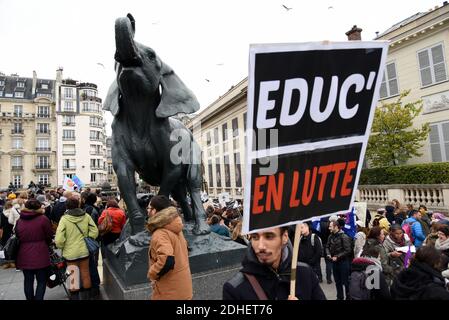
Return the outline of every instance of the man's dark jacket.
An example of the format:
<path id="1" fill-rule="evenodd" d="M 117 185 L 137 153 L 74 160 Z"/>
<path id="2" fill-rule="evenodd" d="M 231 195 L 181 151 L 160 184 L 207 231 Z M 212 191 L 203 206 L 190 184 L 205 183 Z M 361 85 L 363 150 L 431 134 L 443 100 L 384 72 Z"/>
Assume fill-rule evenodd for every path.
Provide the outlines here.
<path id="1" fill-rule="evenodd" d="M 246 273 L 254 275 L 263 289 L 269 300 L 287 300 L 290 290 L 290 277 L 291 271 L 292 249 L 290 241 L 287 246 L 283 249 L 280 266 L 276 272 L 273 268 L 261 264 L 258 260 L 251 246 L 250 245 L 242 262 L 243 268 L 230 280 L 225 283 L 223 287 L 223 300 L 259 300 L 254 290 L 248 280 L 242 273 Z M 327 300 L 319 284 L 317 276 L 309 266 L 303 263 L 298 263 L 297 272 L 296 293 L 296 297 L 301 300 Z"/>
<path id="2" fill-rule="evenodd" d="M 338 258 L 337 261 L 341 261 L 346 259 L 350 259 L 352 255 L 352 239 L 348 236 L 341 230 L 339 232 L 330 235 L 326 247 L 326 256 L 329 255 L 332 257 L 336 256 Z"/>

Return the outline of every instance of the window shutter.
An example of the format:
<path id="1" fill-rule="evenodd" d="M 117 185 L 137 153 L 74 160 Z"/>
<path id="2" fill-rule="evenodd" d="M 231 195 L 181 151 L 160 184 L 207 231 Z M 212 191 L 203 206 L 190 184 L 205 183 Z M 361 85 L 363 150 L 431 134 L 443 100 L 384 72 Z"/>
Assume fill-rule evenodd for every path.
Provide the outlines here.
<path id="1" fill-rule="evenodd" d="M 440 145 L 440 140 L 438 130 L 438 125 L 430 125 L 430 131 L 429 135 L 431 151 L 432 161 L 435 162 L 441 162 L 442 160 L 441 150 Z"/>
<path id="2" fill-rule="evenodd" d="M 424 86 L 428 85 L 432 83 L 432 77 L 431 73 L 429 55 L 427 50 L 425 50 L 418 53 L 418 57 L 420 69 L 422 86 Z"/>

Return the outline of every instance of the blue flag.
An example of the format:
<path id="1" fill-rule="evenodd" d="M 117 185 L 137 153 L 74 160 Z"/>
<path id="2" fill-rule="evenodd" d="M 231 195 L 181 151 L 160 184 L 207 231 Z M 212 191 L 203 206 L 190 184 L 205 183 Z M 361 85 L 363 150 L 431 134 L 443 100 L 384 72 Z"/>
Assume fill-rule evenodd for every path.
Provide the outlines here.
<path id="1" fill-rule="evenodd" d="M 343 231 L 350 237 L 354 239 L 357 232 L 356 224 L 355 221 L 356 221 L 355 217 L 354 206 L 351 211 L 352 212 L 347 213 L 346 216 L 346 223 Z"/>
<path id="2" fill-rule="evenodd" d="M 72 178 L 73 182 L 80 188 L 84 187 L 85 184 L 75 175 Z"/>

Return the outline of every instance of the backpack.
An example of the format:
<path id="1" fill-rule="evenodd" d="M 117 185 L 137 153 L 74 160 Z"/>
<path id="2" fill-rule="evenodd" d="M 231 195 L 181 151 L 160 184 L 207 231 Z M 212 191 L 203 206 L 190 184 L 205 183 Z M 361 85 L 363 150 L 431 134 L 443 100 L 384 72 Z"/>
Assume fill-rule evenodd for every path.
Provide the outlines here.
<path id="1" fill-rule="evenodd" d="M 402 230 L 403 230 L 405 234 L 407 234 L 412 244 L 415 242 L 414 237 L 412 235 L 412 227 L 413 223 L 406 223 L 402 226 Z"/>
<path id="2" fill-rule="evenodd" d="M 365 271 L 353 271 L 350 276 L 349 287 L 349 295 L 352 301 L 353 300 L 371 300 L 371 291 L 367 288 L 366 283 L 367 275 Z"/>
<path id="3" fill-rule="evenodd" d="M 105 211 L 106 215 L 102 222 L 98 225 L 98 229 L 100 236 L 102 236 L 110 232 L 111 232 L 113 224 L 112 217 L 106 209 Z"/>

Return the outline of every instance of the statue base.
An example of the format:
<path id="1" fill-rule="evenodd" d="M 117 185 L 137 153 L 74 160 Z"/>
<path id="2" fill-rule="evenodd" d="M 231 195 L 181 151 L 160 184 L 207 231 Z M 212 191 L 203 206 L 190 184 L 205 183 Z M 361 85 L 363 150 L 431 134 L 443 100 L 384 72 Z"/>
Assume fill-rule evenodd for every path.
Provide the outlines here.
<path id="1" fill-rule="evenodd" d="M 197 236 L 192 234 L 193 225 L 187 223 L 184 234 L 189 246 L 189 260 L 192 277 L 194 299 L 221 299 L 222 293 L 222 285 L 228 280 L 240 269 L 242 260 L 247 247 L 214 233 Z M 147 278 L 148 266 L 148 251 L 150 239 L 150 235 L 145 231 L 138 235 L 139 244 L 148 244 L 136 246 L 129 242 L 129 237 L 119 240 L 105 248 L 103 252 L 103 274 L 104 290 L 110 300 L 147 300 L 152 292 Z"/>

